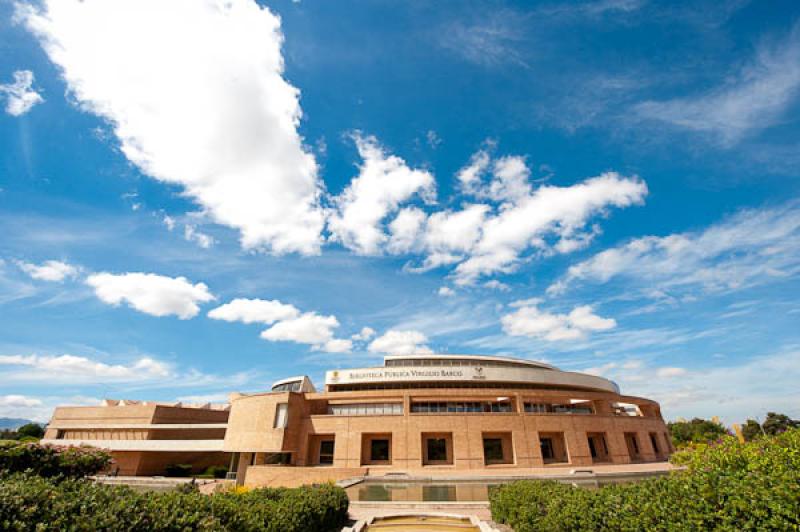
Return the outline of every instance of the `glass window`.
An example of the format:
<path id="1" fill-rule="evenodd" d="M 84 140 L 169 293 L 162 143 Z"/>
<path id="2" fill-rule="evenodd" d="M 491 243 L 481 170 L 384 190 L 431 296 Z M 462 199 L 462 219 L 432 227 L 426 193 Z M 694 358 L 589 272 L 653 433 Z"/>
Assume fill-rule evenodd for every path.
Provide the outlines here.
<path id="1" fill-rule="evenodd" d="M 333 459 L 335 444 L 334 440 L 325 440 L 320 442 L 319 460 L 319 464 L 326 465 L 333 464 Z"/>
<path id="2" fill-rule="evenodd" d="M 502 462 L 504 459 L 502 442 L 502 438 L 484 438 L 483 442 L 485 463 L 498 462 Z"/>
<path id="3" fill-rule="evenodd" d="M 654 451 L 656 454 L 660 454 L 660 450 L 658 445 L 657 438 L 655 433 L 650 433 L 650 437 L 652 446 Z"/>
<path id="4" fill-rule="evenodd" d="M 390 451 L 390 443 L 388 439 L 372 439 L 370 445 L 370 457 L 371 461 L 389 461 Z"/>
<path id="5" fill-rule="evenodd" d="M 284 403 L 276 405 L 276 410 L 274 422 L 274 428 L 285 428 L 287 424 L 288 420 L 288 404 Z"/>
<path id="6" fill-rule="evenodd" d="M 430 438 L 426 440 L 427 450 L 427 457 L 428 461 L 447 461 L 447 446 L 445 438 Z"/>

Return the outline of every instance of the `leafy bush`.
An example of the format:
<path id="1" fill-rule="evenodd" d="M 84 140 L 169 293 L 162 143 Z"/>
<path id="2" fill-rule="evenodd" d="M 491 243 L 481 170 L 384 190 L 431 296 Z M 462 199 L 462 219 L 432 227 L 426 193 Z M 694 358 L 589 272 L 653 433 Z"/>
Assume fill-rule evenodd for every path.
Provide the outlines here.
<path id="1" fill-rule="evenodd" d="M 79 478 L 94 474 L 106 468 L 111 462 L 111 455 L 103 450 L 91 447 L 67 447 L 35 444 L 30 443 L 4 447 L 0 447 L 0 471 L 5 473 L 26 472 L 46 477 L 63 476 L 73 478 Z"/>
<path id="2" fill-rule="evenodd" d="M 192 466 L 188 464 L 170 464 L 166 466 L 165 471 L 167 477 L 186 477 L 191 476 Z"/>
<path id="3" fill-rule="evenodd" d="M 29 423 L 19 427 L 16 431 L 20 440 L 24 437 L 31 437 L 37 439 L 41 439 L 44 435 L 45 431 L 43 426 L 37 423 Z"/>
<path id="4" fill-rule="evenodd" d="M 210 478 L 222 479 L 225 478 L 228 471 L 228 467 L 216 465 L 218 466 L 209 466 L 204 472 L 202 476 Z"/>
<path id="5" fill-rule="evenodd" d="M 673 442 L 676 446 L 681 447 L 694 443 L 705 443 L 714 441 L 723 436 L 731 434 L 722 424 L 718 422 L 695 418 L 690 421 L 680 421 L 668 423 L 668 428 Z"/>
<path id="6" fill-rule="evenodd" d="M 321 486 L 289 489 L 256 489 L 243 494 L 225 493 L 208 496 L 194 492 L 140 493 L 129 488 L 100 485 L 83 480 L 56 480 L 33 476 L 14 475 L 0 481 L 0 530 L 25 531 L 95 530 L 202 531 L 234 531 L 303 532 L 337 530 L 346 522 L 348 502 L 345 491 L 330 484 Z"/>
<path id="7" fill-rule="evenodd" d="M 800 528 L 800 430 L 791 430 L 773 438 L 764 438 L 742 445 L 735 438 L 726 437 L 713 444 L 699 444 L 673 455 L 673 462 L 687 468 L 666 476 L 629 484 L 611 485 L 595 490 L 588 490 L 554 482 L 522 481 L 493 489 L 490 494 L 492 514 L 496 521 L 509 524 L 517 532 L 540 530 L 785 530 Z"/>

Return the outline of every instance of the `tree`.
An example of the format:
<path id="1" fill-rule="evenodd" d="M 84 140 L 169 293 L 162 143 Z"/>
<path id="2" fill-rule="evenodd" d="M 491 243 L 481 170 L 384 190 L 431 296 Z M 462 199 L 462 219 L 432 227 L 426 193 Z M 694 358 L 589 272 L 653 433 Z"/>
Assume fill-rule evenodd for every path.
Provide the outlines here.
<path id="1" fill-rule="evenodd" d="M 17 429 L 18 438 L 29 437 L 40 439 L 44 436 L 44 428 L 40 425 L 36 423 L 29 423 L 22 426 Z"/>
<path id="2" fill-rule="evenodd" d="M 728 430 L 722 424 L 711 421 L 698 418 L 695 418 L 690 421 L 681 421 L 668 423 L 668 427 L 674 443 L 678 446 L 686 445 L 690 443 L 705 443 L 716 440 L 722 436 L 729 434 Z"/>
<path id="3" fill-rule="evenodd" d="M 747 442 L 752 441 L 757 438 L 763 435 L 762 426 L 756 421 L 752 419 L 748 419 L 741 429 L 742 431 L 742 435 Z"/>
<path id="4" fill-rule="evenodd" d="M 791 428 L 796 428 L 800 427 L 800 421 L 794 420 L 785 415 L 772 412 L 768 412 L 765 420 L 762 425 L 765 433 L 769 435 L 776 435 L 782 433 Z"/>

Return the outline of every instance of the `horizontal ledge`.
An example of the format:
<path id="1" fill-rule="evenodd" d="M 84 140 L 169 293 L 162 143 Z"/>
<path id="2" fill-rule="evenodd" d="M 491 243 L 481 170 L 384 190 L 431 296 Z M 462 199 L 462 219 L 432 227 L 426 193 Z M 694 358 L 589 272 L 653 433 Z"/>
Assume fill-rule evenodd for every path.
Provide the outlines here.
<path id="1" fill-rule="evenodd" d="M 105 424 L 82 422 L 62 422 L 54 421 L 49 424 L 47 428 L 67 430 L 86 429 L 98 430 L 121 429 L 165 430 L 175 429 L 180 430 L 203 429 L 227 429 L 227 423 L 192 423 L 170 424 L 122 423 L 109 423 Z"/>
<path id="2" fill-rule="evenodd" d="M 112 451 L 169 451 L 176 452 L 185 451 L 189 452 L 204 451 L 223 451 L 224 439 L 212 440 L 95 440 L 73 439 L 43 439 L 39 443 L 51 445 L 72 446 L 88 446 L 105 449 Z"/>

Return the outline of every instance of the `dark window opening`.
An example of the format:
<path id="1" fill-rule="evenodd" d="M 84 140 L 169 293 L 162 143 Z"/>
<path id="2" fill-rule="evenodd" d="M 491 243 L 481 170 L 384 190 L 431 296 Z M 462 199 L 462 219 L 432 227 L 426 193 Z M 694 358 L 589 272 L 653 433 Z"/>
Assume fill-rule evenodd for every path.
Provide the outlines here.
<path id="1" fill-rule="evenodd" d="M 658 446 L 657 438 L 655 433 L 650 433 L 650 437 L 652 446 L 654 451 L 656 455 L 660 454 L 659 444 Z"/>
<path id="2" fill-rule="evenodd" d="M 320 442 L 319 460 L 319 464 L 324 465 L 329 465 L 333 464 L 334 446 L 334 440 L 325 440 Z"/>
<path id="3" fill-rule="evenodd" d="M 370 461 L 389 461 L 390 451 L 390 443 L 388 439 L 372 439 L 370 445 Z"/>
<path id="4" fill-rule="evenodd" d="M 445 438 L 429 438 L 426 443 L 427 447 L 427 457 L 428 461 L 447 461 L 447 446 Z"/>
<path id="5" fill-rule="evenodd" d="M 483 442 L 485 463 L 489 463 L 504 462 L 503 445 L 502 438 L 484 438 Z"/>
<path id="6" fill-rule="evenodd" d="M 544 460 L 551 460 L 555 458 L 552 438 L 541 438 L 540 443 L 541 453 Z"/>

